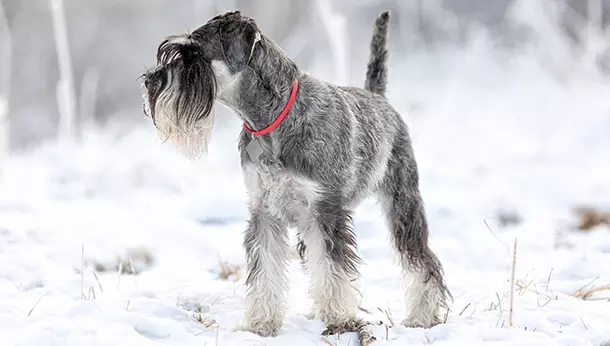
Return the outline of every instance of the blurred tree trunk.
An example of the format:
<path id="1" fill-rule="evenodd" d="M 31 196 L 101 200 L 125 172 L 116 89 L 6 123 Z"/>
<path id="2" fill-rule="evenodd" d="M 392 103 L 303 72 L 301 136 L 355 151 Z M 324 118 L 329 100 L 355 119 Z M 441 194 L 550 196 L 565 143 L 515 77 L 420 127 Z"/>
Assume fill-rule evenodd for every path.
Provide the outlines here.
<path id="1" fill-rule="evenodd" d="M 0 175 L 2 170 L 5 158 L 8 151 L 9 141 L 9 120 L 8 116 L 9 108 L 9 99 L 10 79 L 12 71 L 11 66 L 11 36 L 7 21 L 2 4 L 0 2 Z"/>

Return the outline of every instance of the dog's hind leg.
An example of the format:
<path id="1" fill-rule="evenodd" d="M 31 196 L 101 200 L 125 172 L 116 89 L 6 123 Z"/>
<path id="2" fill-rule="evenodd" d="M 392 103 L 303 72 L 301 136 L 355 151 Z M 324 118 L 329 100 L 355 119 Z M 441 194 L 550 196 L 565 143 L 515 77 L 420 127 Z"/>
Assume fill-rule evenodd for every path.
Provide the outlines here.
<path id="1" fill-rule="evenodd" d="M 400 260 L 407 287 L 405 296 L 407 316 L 403 323 L 406 327 L 430 327 L 441 322 L 440 309 L 447 308 L 447 300 L 451 299 L 451 295 L 444 282 L 442 266 L 438 258 L 429 247 L 428 240 L 428 227 L 423 203 L 419 190 L 417 166 L 412 152 L 409 138 L 404 128 L 404 132 L 400 132 L 395 141 L 387 169 L 386 175 L 379 192 L 380 201 L 390 230 L 394 247 Z"/>
<path id="2" fill-rule="evenodd" d="M 310 274 L 310 295 L 313 300 L 315 317 L 321 319 L 329 330 L 325 331 L 326 334 L 336 332 L 357 331 L 356 317 L 360 300 L 359 294 L 353 284 L 359 275 L 357 267 L 360 261 L 355 251 L 356 243 L 356 238 L 351 226 L 352 222 L 349 212 L 343 208 L 336 197 L 323 197 L 314 204 L 310 217 L 305 223 L 300 225 L 300 234 L 303 245 L 304 255 Z"/>

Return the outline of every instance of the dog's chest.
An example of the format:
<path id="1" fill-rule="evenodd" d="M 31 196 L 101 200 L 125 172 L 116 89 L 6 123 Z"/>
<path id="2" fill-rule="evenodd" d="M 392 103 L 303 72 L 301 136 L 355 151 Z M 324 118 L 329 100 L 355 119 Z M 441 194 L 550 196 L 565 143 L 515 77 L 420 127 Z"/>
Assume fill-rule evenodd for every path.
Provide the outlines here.
<path id="1" fill-rule="evenodd" d="M 309 217 L 310 213 L 310 208 L 316 198 L 318 190 L 315 183 L 299 177 L 283 169 L 258 162 L 249 165 L 245 170 L 245 174 L 251 177 L 246 177 L 246 181 L 253 198 L 257 198 L 266 208 L 270 214 L 293 226 L 303 219 Z"/>

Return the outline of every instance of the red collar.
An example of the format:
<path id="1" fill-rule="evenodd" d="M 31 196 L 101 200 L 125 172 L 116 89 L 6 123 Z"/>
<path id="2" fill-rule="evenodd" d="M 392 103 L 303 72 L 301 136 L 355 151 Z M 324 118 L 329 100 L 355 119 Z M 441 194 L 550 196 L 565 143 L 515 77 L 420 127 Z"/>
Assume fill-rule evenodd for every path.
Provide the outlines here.
<path id="1" fill-rule="evenodd" d="M 284 108 L 278 117 L 268 126 L 261 130 L 256 131 L 251 129 L 246 123 L 243 124 L 244 128 L 249 132 L 255 135 L 261 136 L 269 133 L 275 129 L 284 119 L 288 114 L 295 100 L 298 89 L 298 80 L 294 80 L 292 87 L 292 90 L 288 101 Z"/>

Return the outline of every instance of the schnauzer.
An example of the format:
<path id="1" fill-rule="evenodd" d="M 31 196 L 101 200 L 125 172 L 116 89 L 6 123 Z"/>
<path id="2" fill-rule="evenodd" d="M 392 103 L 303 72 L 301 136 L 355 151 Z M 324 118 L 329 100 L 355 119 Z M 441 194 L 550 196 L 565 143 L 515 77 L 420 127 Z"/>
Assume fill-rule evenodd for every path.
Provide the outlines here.
<path id="1" fill-rule="evenodd" d="M 156 68 L 144 74 L 144 111 L 150 116 L 160 135 L 172 140 L 187 154 L 192 155 L 205 152 L 214 118 L 212 110 L 215 100 L 231 108 L 244 123 L 238 146 L 245 183 L 248 191 L 250 219 L 245 234 L 244 246 L 247 260 L 247 306 L 244 329 L 265 336 L 275 336 L 282 327 L 287 308 L 288 227 L 296 227 L 298 239 L 297 249 L 310 273 L 310 295 L 313 301 L 313 316 L 324 321 L 327 334 L 361 327 L 356 316 L 359 309 L 360 297 L 354 283 L 359 276 L 358 266 L 361 261 L 357 253 L 351 215 L 356 206 L 367 196 L 374 195 L 379 199 L 407 284 L 405 325 L 409 327 L 430 327 L 441 322 L 441 309 L 446 309 L 451 295 L 444 282 L 441 262 L 429 247 L 427 221 L 419 186 L 418 170 L 407 125 L 385 97 L 387 78 L 387 44 L 389 13 L 384 11 L 376 20 L 364 88 L 331 85 L 304 72 L 272 41 L 262 34 L 254 20 L 235 11 L 216 16 L 190 34 L 168 37 L 158 47 Z"/>

